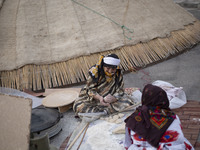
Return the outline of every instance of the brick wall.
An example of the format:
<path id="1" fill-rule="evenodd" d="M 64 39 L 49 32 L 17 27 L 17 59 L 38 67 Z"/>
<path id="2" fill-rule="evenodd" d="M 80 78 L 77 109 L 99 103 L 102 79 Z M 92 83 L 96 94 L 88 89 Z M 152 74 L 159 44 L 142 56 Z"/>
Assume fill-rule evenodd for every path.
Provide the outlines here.
<path id="1" fill-rule="evenodd" d="M 180 118 L 183 129 L 184 136 L 188 139 L 195 148 L 195 150 L 200 150 L 200 134 L 199 136 L 200 128 L 200 102 L 196 101 L 188 100 L 187 104 L 186 104 L 182 107 L 178 109 L 175 109 L 174 111 L 179 117 Z"/>

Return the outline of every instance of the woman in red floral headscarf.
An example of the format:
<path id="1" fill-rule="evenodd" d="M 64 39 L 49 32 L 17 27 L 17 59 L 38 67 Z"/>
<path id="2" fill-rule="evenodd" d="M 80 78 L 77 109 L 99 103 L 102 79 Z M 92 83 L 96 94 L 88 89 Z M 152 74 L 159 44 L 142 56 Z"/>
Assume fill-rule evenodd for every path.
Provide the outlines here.
<path id="1" fill-rule="evenodd" d="M 127 150 L 194 150 L 194 149 L 187 139 L 184 136 L 181 127 L 180 121 L 177 115 L 172 112 L 169 107 L 169 102 L 165 91 L 159 87 L 149 84 L 144 87 L 142 95 L 142 106 L 139 106 L 134 113 L 125 120 L 126 124 L 126 134 L 125 141 L 124 145 Z"/>

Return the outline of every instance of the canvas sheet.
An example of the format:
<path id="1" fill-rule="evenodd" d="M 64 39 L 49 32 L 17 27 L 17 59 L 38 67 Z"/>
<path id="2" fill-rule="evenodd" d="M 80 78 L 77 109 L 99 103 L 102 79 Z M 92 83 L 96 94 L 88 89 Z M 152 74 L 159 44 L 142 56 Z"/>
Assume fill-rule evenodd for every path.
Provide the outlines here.
<path id="1" fill-rule="evenodd" d="M 125 45 L 133 45 L 140 42 L 146 42 L 155 38 L 169 36 L 172 31 L 183 29 L 185 25 L 192 24 L 195 20 L 195 18 L 171 0 L 88 0 L 39 0 L 35 1 L 23 0 L 6 0 L 3 4 L 0 13 L 0 71 L 15 69 L 27 64 L 49 64 L 68 60 L 76 57 L 113 49 L 121 47 Z"/>
<path id="2" fill-rule="evenodd" d="M 15 96 L 4 95 L 0 93 L 0 123 L 0 137 L 1 149 L 4 150 L 28 150 L 29 148 L 30 133 L 31 117 L 31 107 L 32 103 L 30 99 L 21 97 Z"/>
<path id="3" fill-rule="evenodd" d="M 6 95 L 20 97 L 28 99 L 31 101 L 32 101 L 32 108 L 35 108 L 41 105 L 42 105 L 42 98 L 39 98 L 35 96 L 33 96 L 24 92 L 22 92 L 18 90 L 10 88 L 8 88 L 0 87 L 0 94 L 4 94 Z"/>

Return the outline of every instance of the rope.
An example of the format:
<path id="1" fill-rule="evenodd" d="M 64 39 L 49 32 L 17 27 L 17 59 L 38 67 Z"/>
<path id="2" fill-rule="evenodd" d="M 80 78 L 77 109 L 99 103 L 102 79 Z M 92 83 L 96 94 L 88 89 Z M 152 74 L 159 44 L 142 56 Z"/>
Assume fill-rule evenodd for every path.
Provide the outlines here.
<path id="1" fill-rule="evenodd" d="M 125 31 L 128 31 L 131 35 L 133 32 L 134 31 L 130 29 L 124 25 L 121 25 L 112 19 L 102 14 L 101 14 L 98 12 L 80 3 L 74 0 L 70 0 L 73 2 L 91 11 L 97 14 L 98 15 L 103 17 L 109 20 L 118 26 L 123 30 L 123 34 L 128 40 L 132 40 L 132 38 L 125 35 Z"/>

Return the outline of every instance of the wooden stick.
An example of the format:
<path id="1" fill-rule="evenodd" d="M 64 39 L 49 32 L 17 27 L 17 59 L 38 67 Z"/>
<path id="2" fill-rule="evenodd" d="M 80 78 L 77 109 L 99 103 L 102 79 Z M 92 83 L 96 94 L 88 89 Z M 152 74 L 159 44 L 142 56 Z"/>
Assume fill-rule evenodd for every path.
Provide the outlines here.
<path id="1" fill-rule="evenodd" d="M 84 134 L 78 147 L 77 150 L 79 150 L 80 147 L 84 138 L 89 125 L 90 124 L 88 124 L 85 130 Z"/>
<path id="2" fill-rule="evenodd" d="M 85 126 L 74 139 L 71 143 L 67 149 L 68 150 L 70 150 L 79 137 L 85 129 L 86 128 L 90 125 L 89 124 L 88 122 Z"/>
<path id="3" fill-rule="evenodd" d="M 129 106 L 124 109 L 118 112 L 120 112 L 129 111 L 133 109 L 134 108 L 135 108 L 140 104 L 142 103 L 140 102 L 139 102 L 134 105 Z"/>

